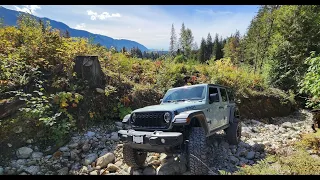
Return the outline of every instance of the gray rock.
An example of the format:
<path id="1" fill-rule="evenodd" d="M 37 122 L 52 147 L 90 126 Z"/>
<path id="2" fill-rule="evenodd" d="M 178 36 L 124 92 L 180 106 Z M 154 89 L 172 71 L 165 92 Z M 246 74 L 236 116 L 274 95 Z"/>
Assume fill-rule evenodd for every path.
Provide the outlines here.
<path id="1" fill-rule="evenodd" d="M 19 148 L 16 152 L 17 157 L 19 158 L 26 159 L 30 157 L 33 151 L 31 148 L 26 147 L 23 147 Z"/>
<path id="2" fill-rule="evenodd" d="M 15 132 L 17 134 L 21 133 L 23 131 L 21 126 L 17 126 L 12 129 L 14 133 Z"/>
<path id="3" fill-rule="evenodd" d="M 71 143 L 73 144 L 69 144 L 68 146 L 70 149 L 74 149 L 77 148 L 79 144 L 77 143 Z"/>
<path id="4" fill-rule="evenodd" d="M 61 156 L 66 157 L 70 157 L 71 155 L 71 153 L 69 152 L 63 152 L 63 155 Z"/>
<path id="5" fill-rule="evenodd" d="M 246 127 L 242 127 L 241 135 L 248 138 L 250 137 L 251 132 L 250 128 Z"/>
<path id="6" fill-rule="evenodd" d="M 112 153 L 108 153 L 98 158 L 96 162 L 96 166 L 100 166 L 102 168 L 107 167 L 108 164 L 113 162 L 115 159 L 115 155 Z"/>
<path id="7" fill-rule="evenodd" d="M 51 151 L 51 146 L 48 146 L 45 150 L 45 152 L 47 152 Z"/>
<path id="8" fill-rule="evenodd" d="M 30 174 L 32 175 L 36 175 L 40 170 L 40 167 L 38 166 L 31 166 L 26 168 L 25 167 L 25 171 Z"/>
<path id="9" fill-rule="evenodd" d="M 0 175 L 3 175 L 4 174 L 4 170 L 1 166 L 0 168 Z"/>
<path id="10" fill-rule="evenodd" d="M 33 139 L 28 139 L 26 142 L 26 143 L 31 144 L 33 143 Z"/>
<path id="11" fill-rule="evenodd" d="M 83 164 L 86 166 L 90 164 L 96 160 L 98 156 L 97 155 L 96 153 L 92 153 L 88 155 L 87 155 L 84 160 Z"/>
<path id="12" fill-rule="evenodd" d="M 85 166 L 83 166 L 80 170 L 79 172 L 82 173 L 87 174 L 88 172 L 88 168 Z"/>
<path id="13" fill-rule="evenodd" d="M 119 140 L 118 133 L 116 132 L 112 132 L 111 135 L 110 139 L 114 141 L 118 141 Z"/>
<path id="14" fill-rule="evenodd" d="M 281 127 L 286 128 L 292 128 L 292 123 L 290 122 L 284 122 L 281 126 Z"/>
<path id="15" fill-rule="evenodd" d="M 236 164 L 235 165 L 239 163 L 239 159 L 234 156 L 230 156 L 230 158 L 229 158 L 232 164 Z"/>
<path id="16" fill-rule="evenodd" d="M 223 141 L 220 145 L 226 149 L 229 149 L 229 144 L 227 142 Z"/>
<path id="17" fill-rule="evenodd" d="M 10 149 L 12 146 L 12 144 L 8 143 L 7 145 Z"/>
<path id="18" fill-rule="evenodd" d="M 65 167 L 57 171 L 58 175 L 67 175 L 69 171 L 68 167 Z"/>
<path id="19" fill-rule="evenodd" d="M 105 137 L 103 137 L 99 140 L 103 143 L 105 143 L 107 140 L 107 138 Z"/>
<path id="20" fill-rule="evenodd" d="M 108 153 L 109 151 L 109 149 L 106 149 L 106 148 L 102 150 L 99 154 L 99 156 L 102 156 Z"/>
<path id="21" fill-rule="evenodd" d="M 239 148 L 236 154 L 238 156 L 246 156 L 248 152 L 247 149 L 243 148 Z"/>
<path id="22" fill-rule="evenodd" d="M 250 160 L 254 158 L 255 154 L 255 152 L 253 151 L 251 151 L 247 153 L 246 159 L 249 159 Z"/>
<path id="23" fill-rule="evenodd" d="M 27 164 L 27 160 L 25 159 L 18 159 L 14 164 L 13 162 L 14 165 L 12 166 L 16 167 L 23 166 Z"/>
<path id="24" fill-rule="evenodd" d="M 68 147 L 65 146 L 60 148 L 58 149 L 63 152 L 70 151 Z"/>
<path id="25" fill-rule="evenodd" d="M 27 173 L 23 172 L 18 175 L 29 175 Z"/>
<path id="26" fill-rule="evenodd" d="M 78 155 L 78 151 L 76 150 L 74 150 L 70 152 L 70 156 L 71 160 L 79 160 L 80 159 Z"/>
<path id="27" fill-rule="evenodd" d="M 89 137 L 92 137 L 96 134 L 94 132 L 88 131 L 86 135 Z"/>
<path id="28" fill-rule="evenodd" d="M 253 150 L 259 152 L 260 152 L 264 151 L 265 147 L 265 145 L 263 144 L 254 144 L 253 146 Z"/>
<path id="29" fill-rule="evenodd" d="M 147 167 L 143 170 L 143 175 L 156 175 L 156 170 L 149 166 Z"/>
<path id="30" fill-rule="evenodd" d="M 33 159 L 39 159 L 43 157 L 43 153 L 41 152 L 33 152 L 31 156 Z"/>
<path id="31" fill-rule="evenodd" d="M 36 160 L 33 160 L 29 161 L 25 164 L 28 166 L 36 165 L 37 163 L 37 161 Z"/>
<path id="32" fill-rule="evenodd" d="M 84 145 L 82 147 L 83 152 L 85 152 L 89 151 L 90 147 L 90 144 L 88 142 L 84 143 Z"/>
<path id="33" fill-rule="evenodd" d="M 110 172 L 117 172 L 120 168 L 114 164 L 111 163 L 107 165 L 107 170 Z"/>
<path id="34" fill-rule="evenodd" d="M 119 127 L 122 127 L 123 123 L 122 125 L 122 122 L 118 121 L 120 122 L 115 122 L 115 125 Z"/>
<path id="35" fill-rule="evenodd" d="M 98 170 L 95 170 L 89 173 L 91 175 L 98 175 L 99 174 Z"/>
<path id="36" fill-rule="evenodd" d="M 53 156 L 52 155 L 49 155 L 45 156 L 45 159 L 49 159 Z"/>

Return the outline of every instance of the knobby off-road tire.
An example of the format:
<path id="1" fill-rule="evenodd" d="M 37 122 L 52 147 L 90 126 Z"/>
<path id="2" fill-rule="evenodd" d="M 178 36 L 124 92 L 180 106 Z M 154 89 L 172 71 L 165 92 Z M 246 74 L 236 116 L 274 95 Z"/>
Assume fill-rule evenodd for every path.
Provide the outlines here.
<path id="1" fill-rule="evenodd" d="M 138 168 L 143 166 L 145 162 L 147 155 L 147 153 L 145 152 L 140 152 L 136 149 L 133 149 L 130 145 L 126 144 L 124 144 L 123 149 L 123 158 L 125 163 L 129 166 L 134 168 Z"/>
<path id="2" fill-rule="evenodd" d="M 208 174 L 208 170 L 206 166 L 208 166 L 208 159 L 207 154 L 208 150 L 207 141 L 204 129 L 201 127 L 192 127 L 190 131 L 189 140 L 187 148 L 187 152 L 188 168 L 190 171 L 192 175 L 204 175 Z"/>
<path id="3" fill-rule="evenodd" d="M 232 122 L 231 122 L 229 127 L 225 130 L 226 134 L 226 138 L 229 143 L 230 144 L 235 145 L 239 144 L 241 137 L 241 132 L 242 126 L 241 128 L 241 123 L 237 118 Z"/>

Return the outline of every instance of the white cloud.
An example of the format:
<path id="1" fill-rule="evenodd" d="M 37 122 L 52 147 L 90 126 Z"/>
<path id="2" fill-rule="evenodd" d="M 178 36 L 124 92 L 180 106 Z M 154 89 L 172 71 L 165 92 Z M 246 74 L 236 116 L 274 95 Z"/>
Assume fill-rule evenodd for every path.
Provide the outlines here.
<path id="1" fill-rule="evenodd" d="M 38 5 L 23 5 L 23 7 L 21 8 L 17 6 L 14 6 L 17 11 L 19 11 L 27 13 L 36 14 L 35 12 L 37 9 L 41 9 L 42 8 Z"/>
<path id="2" fill-rule="evenodd" d="M 201 9 L 203 10 L 196 9 L 195 11 L 198 13 L 202 14 L 206 14 L 211 16 L 216 15 L 223 15 L 232 14 L 232 12 L 228 11 L 214 11 L 211 9 Z"/>
<path id="3" fill-rule="evenodd" d="M 110 14 L 108 12 L 104 12 L 100 14 L 98 14 L 98 13 L 91 10 L 87 10 L 87 13 L 90 17 L 91 15 L 91 20 L 95 20 L 97 19 L 104 20 L 110 18 L 122 17 L 120 16 L 122 15 L 118 13 L 114 13 Z"/>
<path id="4" fill-rule="evenodd" d="M 76 25 L 75 29 L 84 29 L 86 27 L 85 23 L 81 23 L 77 25 Z"/>
<path id="5" fill-rule="evenodd" d="M 250 22 L 256 13 L 256 9 L 246 6 L 240 7 L 235 11 L 228 7 L 221 9 L 213 7 L 211 11 L 210 7 L 196 6 L 192 9 L 181 6 L 171 6 L 167 8 L 163 6 L 146 6 L 132 5 L 128 6 L 124 5 L 89 6 L 73 5 L 67 6 L 41 6 L 41 11 L 36 11 L 43 17 L 47 17 L 54 20 L 60 21 L 70 26 L 85 30 L 97 34 L 105 35 L 114 38 L 126 39 L 136 41 L 151 49 L 162 49 L 167 50 L 169 46 L 171 25 L 174 24 L 176 34 L 178 39 L 182 22 L 184 22 L 186 27 L 191 29 L 195 40 L 199 47 L 202 37 L 206 38 L 209 32 L 213 39 L 216 33 L 223 37 L 229 36 L 238 29 L 242 35 L 245 33 Z M 108 21 L 108 23 L 101 23 L 101 20 Z M 13 5 L 10 9 L 16 9 Z"/>
<path id="6" fill-rule="evenodd" d="M 136 31 L 141 32 L 142 32 L 142 29 L 140 28 Z"/>

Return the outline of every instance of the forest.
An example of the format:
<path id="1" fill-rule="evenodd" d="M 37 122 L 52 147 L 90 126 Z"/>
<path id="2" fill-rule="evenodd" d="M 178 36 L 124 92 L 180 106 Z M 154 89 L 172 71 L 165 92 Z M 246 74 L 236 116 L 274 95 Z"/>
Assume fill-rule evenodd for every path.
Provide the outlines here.
<path id="1" fill-rule="evenodd" d="M 170 88 L 188 84 L 215 83 L 231 87 L 236 93 L 237 98 L 253 97 L 265 95 L 279 98 L 279 102 L 290 104 L 290 108 L 303 108 L 316 109 L 320 107 L 320 5 L 262 5 L 244 35 L 237 31 L 225 39 L 216 33 L 213 38 L 209 32 L 198 46 L 193 37 L 192 32 L 184 23 L 179 32 L 172 23 L 169 50 L 168 54 L 161 54 L 146 52 L 141 52 L 137 47 L 127 51 L 124 47 L 119 53 L 114 48 L 108 49 L 98 44 L 93 44 L 90 39 L 76 38 L 51 28 L 49 22 L 39 22 L 23 13 L 19 18 L 17 27 L 0 25 L 0 106 L 2 110 L 0 114 L 0 141 L 1 147 L 5 147 L 12 134 L 11 130 L 18 126 L 27 127 L 26 137 L 33 136 L 44 144 L 61 143 L 72 132 L 85 130 L 93 124 L 118 121 L 133 110 L 148 105 L 157 104 L 165 92 Z M 94 55 L 98 56 L 106 82 L 102 87 L 90 88 L 87 82 L 77 77 L 73 70 L 75 57 L 81 55 Z M 2 112 L 12 103 L 17 103 L 15 112 Z"/>

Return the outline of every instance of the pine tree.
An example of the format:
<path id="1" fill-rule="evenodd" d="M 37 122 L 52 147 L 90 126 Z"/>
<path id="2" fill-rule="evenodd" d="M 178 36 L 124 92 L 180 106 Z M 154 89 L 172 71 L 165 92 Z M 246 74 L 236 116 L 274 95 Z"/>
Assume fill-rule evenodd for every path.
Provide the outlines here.
<path id="1" fill-rule="evenodd" d="M 65 33 L 65 38 L 70 38 L 70 34 L 68 30 L 66 30 Z"/>
<path id="2" fill-rule="evenodd" d="M 186 29 L 184 24 L 183 22 L 181 28 L 180 32 L 179 45 L 180 49 L 184 54 L 184 52 L 186 48 Z"/>
<path id="3" fill-rule="evenodd" d="M 126 49 L 124 45 L 123 48 L 121 50 L 122 53 L 125 53 L 126 51 Z"/>
<path id="4" fill-rule="evenodd" d="M 199 62 L 203 63 L 207 60 L 205 59 L 206 53 L 206 42 L 204 38 L 202 38 L 199 51 L 198 52 L 198 58 Z"/>
<path id="5" fill-rule="evenodd" d="M 211 33 L 208 33 L 207 37 L 206 46 L 207 44 L 206 51 L 206 55 L 205 59 L 208 60 L 211 58 L 212 54 L 213 43 L 212 42 L 212 38 L 210 34 Z"/>
<path id="6" fill-rule="evenodd" d="M 174 25 L 172 24 L 171 32 L 170 43 L 169 51 L 172 56 L 174 53 L 175 53 L 177 44 L 177 39 L 175 31 Z"/>
<path id="7" fill-rule="evenodd" d="M 212 56 L 215 60 L 221 59 L 223 57 L 222 48 L 223 47 L 222 42 L 223 44 L 222 40 L 223 42 L 222 37 L 219 41 L 219 36 L 216 32 L 214 43 L 213 41 Z"/>
<path id="8" fill-rule="evenodd" d="M 185 32 L 185 44 L 186 42 L 185 47 L 185 54 L 189 59 L 190 57 L 192 48 L 194 39 L 194 37 L 193 37 L 191 29 L 187 28 Z"/>

